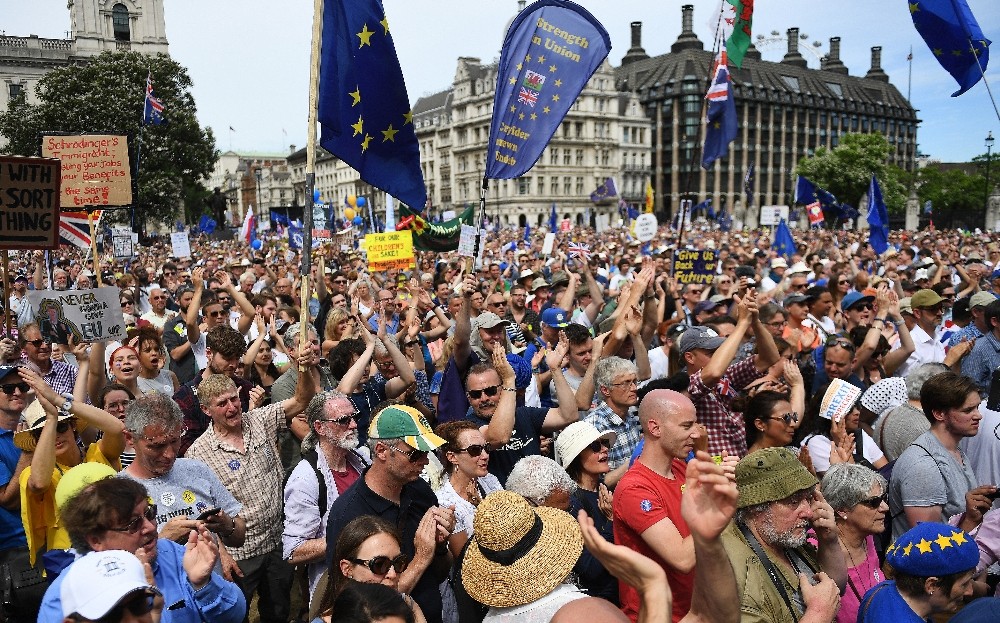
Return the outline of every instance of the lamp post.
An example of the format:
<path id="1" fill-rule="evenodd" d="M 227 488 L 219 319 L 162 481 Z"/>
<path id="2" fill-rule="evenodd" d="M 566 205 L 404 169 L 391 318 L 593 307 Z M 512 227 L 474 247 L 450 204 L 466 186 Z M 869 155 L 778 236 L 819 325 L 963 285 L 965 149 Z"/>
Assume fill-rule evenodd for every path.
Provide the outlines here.
<path id="1" fill-rule="evenodd" d="M 258 167 L 255 172 L 256 186 L 256 216 L 258 223 L 262 213 L 261 198 L 262 169 Z"/>
<path id="2" fill-rule="evenodd" d="M 994 143 L 994 139 L 990 130 L 985 140 L 985 145 L 987 150 L 985 182 L 986 180 L 985 203 L 984 207 L 988 211 L 989 207 L 988 203 L 991 192 L 990 184 L 991 154 L 991 150 Z"/>

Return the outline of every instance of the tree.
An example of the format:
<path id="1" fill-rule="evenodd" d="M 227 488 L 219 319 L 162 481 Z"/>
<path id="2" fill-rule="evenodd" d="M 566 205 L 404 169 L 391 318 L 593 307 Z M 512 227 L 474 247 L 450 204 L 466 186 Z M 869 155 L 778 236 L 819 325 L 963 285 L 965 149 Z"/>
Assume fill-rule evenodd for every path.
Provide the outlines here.
<path id="1" fill-rule="evenodd" d="M 889 212 L 901 211 L 905 208 L 906 190 L 905 181 L 907 174 L 897 166 L 888 163 L 888 158 L 893 149 L 885 137 L 879 134 L 845 134 L 840 136 L 839 145 L 831 150 L 823 148 L 817 149 L 814 156 L 800 160 L 796 172 L 837 197 L 838 201 L 858 206 L 862 197 L 868 190 L 872 173 L 876 175 Z"/>
<path id="2" fill-rule="evenodd" d="M 132 136 L 138 147 L 139 155 L 138 196 L 134 198 L 138 215 L 147 214 L 167 223 L 172 221 L 180 205 L 203 196 L 203 180 L 211 171 L 218 156 L 211 128 L 200 128 L 197 120 L 195 103 L 190 91 L 192 83 L 185 69 L 166 55 L 149 56 L 133 52 L 105 52 L 83 64 L 77 64 L 54 70 L 43 77 L 34 89 L 38 104 L 29 104 L 22 98 L 12 101 L 8 112 L 0 114 L 0 132 L 9 142 L 4 151 L 9 154 L 36 155 L 40 152 L 39 134 L 45 132 L 90 133 L 106 133 Z M 151 74 L 156 95 L 164 104 L 166 123 L 141 128 L 147 74 Z M 196 214 L 203 210 L 203 205 L 188 205 L 188 214 Z"/>
<path id="3" fill-rule="evenodd" d="M 957 168 L 945 170 L 933 165 L 921 169 L 916 173 L 917 193 L 921 203 L 921 211 L 926 201 L 931 201 L 934 221 L 938 226 L 950 228 L 954 225 L 975 223 L 974 227 L 980 224 L 984 216 L 986 193 L 985 179 L 982 175 L 969 173 Z"/>

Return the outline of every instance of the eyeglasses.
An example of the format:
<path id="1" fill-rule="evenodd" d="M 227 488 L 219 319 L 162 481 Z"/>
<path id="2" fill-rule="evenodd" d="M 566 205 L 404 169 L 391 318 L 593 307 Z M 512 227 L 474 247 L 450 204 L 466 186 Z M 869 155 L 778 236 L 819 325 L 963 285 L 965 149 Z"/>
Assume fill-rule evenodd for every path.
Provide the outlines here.
<path id="1" fill-rule="evenodd" d="M 592 452 L 600 452 L 602 448 L 606 449 L 610 449 L 612 443 L 606 438 L 600 438 L 591 443 L 588 447 Z"/>
<path id="2" fill-rule="evenodd" d="M 401 574 L 407 568 L 409 561 L 405 555 L 401 554 L 392 559 L 387 556 L 377 556 L 367 560 L 359 559 L 350 559 L 352 563 L 367 566 L 372 573 L 376 575 L 384 575 L 388 573 L 391 568 L 395 570 L 397 574 Z"/>
<path id="3" fill-rule="evenodd" d="M 347 427 L 352 421 L 356 421 L 357 416 L 359 415 L 358 412 L 353 412 L 355 413 L 337 418 L 322 418 L 321 421 L 325 422 L 329 422 L 337 424 L 338 426 Z"/>
<path id="4" fill-rule="evenodd" d="M 765 324 L 769 326 L 777 328 L 787 325 L 787 321 L 785 320 L 781 320 L 783 321 L 776 321 L 778 322 L 773 321 Z"/>
<path id="5" fill-rule="evenodd" d="M 468 397 L 475 400 L 480 399 L 483 394 L 490 397 L 496 396 L 501 386 L 495 385 L 479 389 L 467 390 Z"/>
<path id="6" fill-rule="evenodd" d="M 176 274 L 176 271 L 169 271 L 165 270 L 161 273 L 165 276 L 171 276 Z"/>
<path id="7" fill-rule="evenodd" d="M 416 463 L 426 458 L 428 454 L 428 452 L 415 449 L 403 450 L 392 445 L 387 445 L 388 448 L 395 452 L 406 456 L 411 463 Z"/>
<path id="8" fill-rule="evenodd" d="M 394 366 L 394 362 L 390 360 L 388 361 L 380 361 L 376 360 L 374 363 L 378 369 L 382 370 L 386 370 L 391 368 Z"/>
<path id="9" fill-rule="evenodd" d="M 16 390 L 20 390 L 22 394 L 24 394 L 30 391 L 30 386 L 25 382 L 16 383 L 0 385 L 0 389 L 8 396 L 12 396 Z"/>
<path id="10" fill-rule="evenodd" d="M 138 439 L 144 439 L 147 443 L 147 447 L 150 452 L 156 453 L 164 451 L 168 446 L 173 447 L 178 446 L 181 442 L 188 429 L 182 426 L 176 437 L 160 441 L 156 440 L 136 431 L 129 431 Z"/>
<path id="11" fill-rule="evenodd" d="M 25 344 L 29 344 L 37 348 L 41 348 L 43 344 L 47 344 L 50 343 L 49 340 L 40 338 L 41 339 L 29 340 L 25 340 Z"/>
<path id="12" fill-rule="evenodd" d="M 609 385 L 616 387 L 638 387 L 638 380 L 634 378 L 629 380 L 621 381 L 616 383 L 612 383 Z"/>
<path id="13" fill-rule="evenodd" d="M 57 434 L 63 434 L 71 429 L 74 418 L 69 418 L 58 422 L 56 428 Z M 36 441 L 39 439 L 42 432 L 41 428 L 30 431 Z"/>
<path id="14" fill-rule="evenodd" d="M 866 506 L 872 509 L 878 509 L 883 503 L 888 504 L 888 496 L 887 492 L 883 492 L 881 495 L 868 498 L 859 501 L 858 504 Z"/>
<path id="15" fill-rule="evenodd" d="M 789 287 L 794 290 L 803 290 L 807 289 L 808 285 L 809 284 L 793 284 Z"/>
<path id="16" fill-rule="evenodd" d="M 349 282 L 348 281 L 347 279 L 335 279 L 334 281 L 333 279 L 333 283 L 341 284 L 345 284 Z"/>
<path id="17" fill-rule="evenodd" d="M 789 412 L 783 414 L 774 416 L 770 416 L 763 419 L 768 420 L 777 420 L 784 421 L 785 424 L 791 424 L 798 421 L 799 417 L 797 413 L 793 412 Z"/>
<path id="18" fill-rule="evenodd" d="M 168 298 L 167 296 L 163 295 L 158 295 L 160 296 L 155 296 L 149 298 L 152 300 L 164 300 Z"/>
<path id="19" fill-rule="evenodd" d="M 119 532 L 124 532 L 132 534 L 136 533 L 141 528 L 143 520 L 148 520 L 155 524 L 156 520 L 157 507 L 154 503 L 153 505 L 148 505 L 143 514 L 133 518 L 130 522 L 123 527 L 119 528 L 108 528 L 109 530 Z"/>
<path id="20" fill-rule="evenodd" d="M 377 301 L 384 304 L 385 303 L 389 303 L 393 302 L 394 299 L 392 298 L 381 298 Z"/>
<path id="21" fill-rule="evenodd" d="M 224 315 L 225 312 L 222 310 L 217 310 L 219 311 L 214 311 L 208 312 L 208 315 L 212 317 L 218 317 Z"/>
<path id="22" fill-rule="evenodd" d="M 469 456 L 474 458 L 480 456 L 484 451 L 488 454 L 492 452 L 493 450 L 489 444 L 474 444 L 465 448 L 457 449 L 453 452 L 460 453 L 465 452 L 469 454 Z"/>

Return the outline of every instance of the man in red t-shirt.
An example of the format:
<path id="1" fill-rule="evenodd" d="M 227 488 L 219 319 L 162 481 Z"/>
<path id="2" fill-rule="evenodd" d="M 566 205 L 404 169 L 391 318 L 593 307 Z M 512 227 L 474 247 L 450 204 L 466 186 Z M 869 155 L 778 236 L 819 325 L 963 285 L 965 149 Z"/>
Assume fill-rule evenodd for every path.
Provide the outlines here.
<path id="1" fill-rule="evenodd" d="M 695 447 L 695 440 L 705 434 L 698 424 L 694 404 L 684 394 L 665 389 L 649 392 L 640 403 L 639 417 L 644 433 L 644 449 L 634 466 L 625 473 L 614 492 L 613 511 L 614 543 L 628 547 L 656 561 L 665 570 L 673 596 L 672 621 L 676 623 L 689 611 L 693 591 L 695 558 L 694 544 L 687 525 L 681 515 L 681 496 L 685 480 L 686 464 L 684 460 Z M 619 585 L 621 608 L 633 622 L 637 621 L 640 598 L 636 590 L 621 581 Z"/>

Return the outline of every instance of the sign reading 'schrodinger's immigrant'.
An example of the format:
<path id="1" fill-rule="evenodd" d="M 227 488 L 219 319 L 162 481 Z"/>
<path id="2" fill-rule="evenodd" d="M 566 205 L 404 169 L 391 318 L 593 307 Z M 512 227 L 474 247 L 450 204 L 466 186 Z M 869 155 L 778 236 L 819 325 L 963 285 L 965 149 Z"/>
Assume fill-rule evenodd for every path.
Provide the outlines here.
<path id="1" fill-rule="evenodd" d="M 94 289 L 57 291 L 53 290 L 28 291 L 28 299 L 41 331 L 42 338 L 54 343 L 64 344 L 96 341 L 124 340 L 125 334 L 124 320 L 120 305 L 119 289 L 114 286 Z"/>
<path id="2" fill-rule="evenodd" d="M 131 170 L 126 136 L 106 135 L 48 135 L 42 137 L 42 155 L 49 158 L 58 158 L 61 162 L 62 179 L 61 190 L 61 204 L 65 209 L 78 208 L 85 206 L 126 206 L 132 204 Z"/>
<path id="3" fill-rule="evenodd" d="M 59 243 L 60 173 L 60 164 L 58 160 L 38 158 L 12 157 L 0 157 L 0 249 L 56 249 Z"/>

